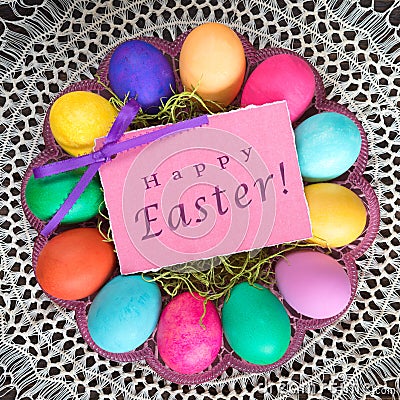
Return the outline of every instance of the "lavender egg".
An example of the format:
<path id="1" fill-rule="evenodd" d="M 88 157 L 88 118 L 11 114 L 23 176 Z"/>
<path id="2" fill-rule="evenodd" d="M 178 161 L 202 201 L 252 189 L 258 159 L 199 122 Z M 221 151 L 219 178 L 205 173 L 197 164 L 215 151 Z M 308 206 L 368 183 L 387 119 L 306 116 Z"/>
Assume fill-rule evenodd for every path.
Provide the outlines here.
<path id="1" fill-rule="evenodd" d="M 158 108 L 161 104 L 161 100 L 165 101 L 172 95 L 175 88 L 175 80 L 173 70 L 169 61 L 162 52 L 152 45 L 148 43 L 138 40 L 134 40 L 125 42 L 117 47 L 112 54 L 109 65 L 109 71 L 108 75 L 111 88 L 122 101 L 127 95 L 131 98 L 135 98 L 141 106 L 144 112 L 153 114 L 158 112 Z"/>
<path id="2" fill-rule="evenodd" d="M 302 250 L 300 251 L 293 251 L 277 262 L 275 270 L 277 286 L 280 292 L 289 305 L 298 312 L 311 318 L 322 319 L 333 317 L 345 309 L 351 298 L 351 284 L 350 279 L 340 263 L 332 257 L 326 254 L 310 250 Z"/>

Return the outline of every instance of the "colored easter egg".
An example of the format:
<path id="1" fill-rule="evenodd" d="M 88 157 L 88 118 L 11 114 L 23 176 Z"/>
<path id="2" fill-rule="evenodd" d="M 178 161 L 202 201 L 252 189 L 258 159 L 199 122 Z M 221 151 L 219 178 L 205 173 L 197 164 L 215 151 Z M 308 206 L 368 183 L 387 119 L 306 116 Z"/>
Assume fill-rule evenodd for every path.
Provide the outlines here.
<path id="1" fill-rule="evenodd" d="M 77 184 L 84 173 L 84 168 L 70 171 L 41 178 L 35 179 L 33 175 L 28 180 L 25 193 L 26 202 L 31 212 L 38 218 L 44 221 L 49 221 L 66 199 L 69 194 Z M 63 224 L 72 224 L 87 221 L 96 216 L 103 203 L 103 194 L 98 176 L 92 180 L 61 222 Z"/>
<path id="2" fill-rule="evenodd" d="M 332 183 L 317 183 L 305 186 L 305 194 L 309 209 L 312 231 L 313 236 L 310 241 L 324 247 L 339 247 L 347 245 L 357 239 L 363 231 L 366 225 L 367 211 L 362 201 L 356 194 L 346 187 Z"/>
<path id="3" fill-rule="evenodd" d="M 88 330 L 94 342 L 102 349 L 112 353 L 124 353 L 135 349 L 142 344 L 149 338 L 156 326 L 159 318 L 161 307 L 161 293 L 156 283 L 149 282 L 147 276 L 135 275 L 119 275 L 112 279 L 99 291 L 90 307 L 88 314 Z"/>
<path id="4" fill-rule="evenodd" d="M 203 99 L 213 101 L 218 103 L 222 106 L 227 106 L 235 99 L 243 83 L 246 66 L 246 61 L 243 47 L 239 38 L 233 30 L 223 24 L 217 23 L 206 23 L 192 30 L 184 41 L 179 58 L 179 71 L 182 83 L 186 89 L 190 91 L 197 87 L 197 92 Z"/>
<path id="5" fill-rule="evenodd" d="M 133 40 L 122 43 L 115 49 L 110 59 L 108 76 L 110 81 L 110 86 L 117 96 L 122 100 L 129 94 L 129 98 L 135 98 L 146 113 L 157 113 L 160 105 L 161 107 L 161 98 L 165 102 L 173 93 L 175 89 L 175 79 L 172 67 L 169 61 L 162 52 L 152 45 L 148 43 L 138 40 Z"/>
<path id="6" fill-rule="evenodd" d="M 217 356 L 222 343 L 222 331 L 221 322 L 217 311 L 213 303 L 208 301 L 206 305 L 206 311 L 202 321 L 204 299 L 197 294 L 192 294 L 188 292 L 184 292 L 171 300 L 162 312 L 157 330 L 157 346 L 161 357 L 167 366 L 176 371 L 185 374 L 190 374 L 199 372 L 210 366 Z"/>
<path id="7" fill-rule="evenodd" d="M 279 291 L 287 302 L 293 309 L 302 314 L 309 317 L 318 319 L 329 318 L 344 310 L 350 299 L 351 295 L 351 284 L 348 276 L 342 266 L 335 259 L 328 255 L 322 253 L 309 250 L 304 250 L 300 251 L 294 251 L 286 255 L 277 262 L 275 268 L 275 273 L 276 281 Z"/>
<path id="8" fill-rule="evenodd" d="M 112 244 L 105 242 L 96 228 L 75 228 L 61 233 L 49 240 L 40 253 L 38 259 L 36 267 L 36 278 L 41 287 L 49 294 L 55 297 L 66 300 L 77 300 L 93 294 L 102 287 L 110 277 L 115 267 L 116 259 Z"/>
<path id="9" fill-rule="evenodd" d="M 291 329 L 289 317 L 282 303 L 267 289 L 258 284 L 252 286 L 246 282 L 235 285 L 232 290 L 230 296 L 224 303 L 222 311 L 222 323 L 225 336 L 229 344 L 236 353 L 245 360 L 251 363 L 261 365 L 271 364 L 280 359 L 284 354 L 289 346 L 291 335 Z"/>
<path id="10" fill-rule="evenodd" d="M 241 106 L 244 107 L 251 104 L 258 105 L 279 101 L 286 100 L 290 116 L 291 121 L 295 121 L 303 114 L 310 104 L 313 98 L 315 90 L 315 79 L 313 71 L 306 61 L 297 56 L 289 54 L 280 54 L 268 58 L 258 65 L 248 78 L 244 86 L 241 99 Z"/>
<path id="11" fill-rule="evenodd" d="M 50 110 L 49 122 L 52 133 L 58 144 L 68 153 L 75 156 L 91 153 L 94 146 L 95 139 L 107 135 L 117 115 L 117 111 L 106 99 L 99 95 L 91 92 L 79 91 L 75 91 L 63 95 L 55 101 Z"/>
<path id="12" fill-rule="evenodd" d="M 317 182 L 330 180 L 339 176 L 349 169 L 356 160 L 361 150 L 361 136 L 356 124 L 351 119 L 344 115 L 333 112 L 324 112 L 312 116 L 301 123 L 295 130 L 295 140 L 301 174 L 304 180 L 310 182 Z"/>

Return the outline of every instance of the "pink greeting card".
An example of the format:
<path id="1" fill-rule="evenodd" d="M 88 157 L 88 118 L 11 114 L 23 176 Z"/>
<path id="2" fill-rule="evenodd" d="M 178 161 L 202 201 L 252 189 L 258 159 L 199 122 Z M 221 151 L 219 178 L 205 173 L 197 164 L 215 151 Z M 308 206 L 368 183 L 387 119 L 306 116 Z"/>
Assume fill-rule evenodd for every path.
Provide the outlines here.
<path id="1" fill-rule="evenodd" d="M 220 256 L 308 238 L 312 236 L 309 216 L 299 169 L 293 134 L 286 103 L 284 101 L 255 107 L 249 107 L 226 113 L 209 116 L 209 124 L 190 129 L 120 154 L 100 168 L 100 173 L 122 275 L 158 269 L 167 266 Z M 160 127 L 126 133 L 122 140 L 129 139 Z"/>

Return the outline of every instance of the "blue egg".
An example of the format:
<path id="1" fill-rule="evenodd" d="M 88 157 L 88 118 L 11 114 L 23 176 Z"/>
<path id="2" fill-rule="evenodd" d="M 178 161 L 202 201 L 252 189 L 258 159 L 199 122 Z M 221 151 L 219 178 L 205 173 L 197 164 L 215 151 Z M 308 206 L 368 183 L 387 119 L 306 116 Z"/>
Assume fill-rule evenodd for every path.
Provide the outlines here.
<path id="1" fill-rule="evenodd" d="M 361 150 L 361 136 L 356 124 L 351 119 L 344 115 L 333 112 L 324 112 L 313 116 L 307 119 L 298 126 L 295 130 L 295 140 L 301 174 L 304 180 L 310 182 L 318 182 L 331 180 L 339 176 L 348 170 L 356 160 Z"/>
<path id="2" fill-rule="evenodd" d="M 117 47 L 111 56 L 108 75 L 111 88 L 120 99 L 124 100 L 125 96 L 129 93 L 129 98 L 135 98 L 139 103 L 144 111 L 148 113 L 157 113 L 162 99 L 165 101 L 172 95 L 175 88 L 175 80 L 173 70 L 169 61 L 160 50 L 148 43 L 138 40 L 134 40 L 125 42 Z"/>
<path id="3" fill-rule="evenodd" d="M 118 353 L 127 352 L 133 350 L 145 342 L 149 337 L 157 325 L 161 309 L 161 293 L 156 283 L 145 281 L 142 276 L 136 275 L 127 276 L 119 275 L 107 283 L 98 293 L 90 307 L 88 314 L 88 330 L 94 342 L 101 348 L 112 353 Z"/>

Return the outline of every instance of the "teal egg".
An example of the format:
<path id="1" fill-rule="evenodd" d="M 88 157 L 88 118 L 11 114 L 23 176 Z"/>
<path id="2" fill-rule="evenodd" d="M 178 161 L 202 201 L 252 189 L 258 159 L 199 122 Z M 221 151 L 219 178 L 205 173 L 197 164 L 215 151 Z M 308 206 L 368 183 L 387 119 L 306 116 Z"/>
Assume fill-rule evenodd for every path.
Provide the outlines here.
<path id="1" fill-rule="evenodd" d="M 38 218 L 44 221 L 50 220 L 64 202 L 70 193 L 79 181 L 86 169 L 81 168 L 79 169 L 70 171 L 42 178 L 35 179 L 33 175 L 28 179 L 25 194 L 27 204 L 32 213 Z M 89 184 L 76 202 L 61 222 L 63 224 L 72 224 L 87 221 L 96 216 L 103 203 L 104 198 L 99 179 L 97 176 Z"/>
<path id="2" fill-rule="evenodd" d="M 135 349 L 147 340 L 157 325 L 161 309 L 161 293 L 156 283 L 147 281 L 140 275 L 119 275 L 111 280 L 99 291 L 90 307 L 88 314 L 88 330 L 94 342 L 101 348 L 112 353 L 121 353 L 130 351 Z"/>
<path id="3" fill-rule="evenodd" d="M 254 364 L 261 365 L 271 364 L 280 359 L 286 351 L 289 345 L 291 336 L 291 327 L 289 317 L 282 303 L 267 289 L 257 284 L 253 287 L 245 281 L 235 286 L 232 290 L 230 296 L 224 303 L 222 311 L 222 325 L 225 336 L 229 344 L 232 348 L 240 357 L 249 362 Z"/>
<path id="4" fill-rule="evenodd" d="M 349 169 L 357 159 L 361 149 L 361 137 L 357 125 L 348 117 L 339 113 L 331 112 L 324 112 L 312 116 L 301 123 L 295 130 L 295 140 L 301 174 L 304 180 L 308 182 L 318 182 L 331 180 L 341 175 Z"/>

